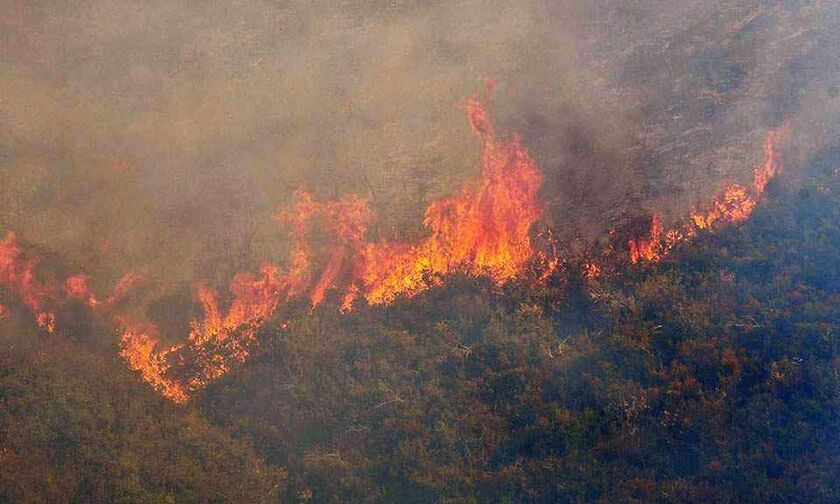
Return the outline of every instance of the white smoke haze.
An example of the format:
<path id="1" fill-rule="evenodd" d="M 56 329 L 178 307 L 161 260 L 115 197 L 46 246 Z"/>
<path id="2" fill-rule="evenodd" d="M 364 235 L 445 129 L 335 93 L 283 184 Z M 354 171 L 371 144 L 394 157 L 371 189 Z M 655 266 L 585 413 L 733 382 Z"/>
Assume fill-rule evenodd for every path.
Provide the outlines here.
<path id="1" fill-rule="evenodd" d="M 492 111 L 501 131 L 519 131 L 544 173 L 545 220 L 571 240 L 602 235 L 628 207 L 656 208 L 673 220 L 727 179 L 746 181 L 761 158 L 764 133 L 786 120 L 791 124 L 790 168 L 836 141 L 840 95 L 840 9 L 831 1 L 692 0 L 594 1 L 333 2 L 41 1 L 1 1 L 0 11 L 0 225 L 28 242 L 59 252 L 71 265 L 108 280 L 140 266 L 169 287 L 198 279 L 217 283 L 263 260 L 283 261 L 288 244 L 273 217 L 277 207 L 291 202 L 295 189 L 307 189 L 323 200 L 351 192 L 368 198 L 379 217 L 373 232 L 383 240 L 421 236 L 422 213 L 429 201 L 451 194 L 461 182 L 475 176 L 479 146 L 468 125 L 463 106 L 466 98 L 483 92 L 485 77 L 498 82 Z"/>

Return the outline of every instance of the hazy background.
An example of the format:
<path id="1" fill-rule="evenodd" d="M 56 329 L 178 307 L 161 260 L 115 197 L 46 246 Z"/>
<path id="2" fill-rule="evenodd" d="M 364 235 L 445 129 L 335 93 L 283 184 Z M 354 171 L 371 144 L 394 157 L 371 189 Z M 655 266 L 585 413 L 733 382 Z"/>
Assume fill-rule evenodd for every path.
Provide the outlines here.
<path id="1" fill-rule="evenodd" d="M 795 130 L 786 165 L 790 168 L 838 139 L 840 91 L 840 8 L 832 1 L 693 0 L 433 1 L 247 1 L 213 2 L 100 0 L 67 2 L 0 0 L 0 228 L 16 230 L 25 241 L 56 251 L 72 267 L 90 272 L 103 282 L 141 266 L 169 286 L 196 279 L 218 282 L 263 260 L 283 261 L 287 243 L 273 216 L 278 206 L 290 203 L 295 189 L 308 189 L 324 199 L 350 192 L 368 197 L 380 216 L 371 238 L 410 238 L 422 234 L 421 216 L 429 201 L 451 194 L 462 181 L 476 176 L 478 147 L 462 109 L 466 98 L 483 91 L 485 77 L 498 81 L 493 113 L 500 131 L 520 131 L 544 174 L 545 224 L 555 226 L 569 240 L 600 235 L 629 207 L 658 207 L 673 219 L 728 179 L 746 181 L 761 158 L 765 131 L 788 119 Z"/>

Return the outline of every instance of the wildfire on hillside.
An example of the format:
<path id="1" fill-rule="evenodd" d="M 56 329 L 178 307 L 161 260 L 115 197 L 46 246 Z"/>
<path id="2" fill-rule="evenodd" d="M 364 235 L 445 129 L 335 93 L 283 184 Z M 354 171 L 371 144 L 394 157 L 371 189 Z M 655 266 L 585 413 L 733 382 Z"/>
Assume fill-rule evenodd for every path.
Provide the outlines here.
<path id="1" fill-rule="evenodd" d="M 55 308 L 72 299 L 111 318 L 122 331 L 120 354 L 131 368 L 162 395 L 179 404 L 187 401 L 193 393 L 248 359 L 257 341 L 257 332 L 285 302 L 307 297 L 312 306 L 320 305 L 332 291 L 341 301 L 341 311 L 351 310 L 360 299 L 371 305 L 389 304 L 399 297 L 410 297 L 439 284 L 454 272 L 491 278 L 498 286 L 524 275 L 533 264 L 538 264 L 538 278 L 544 280 L 564 265 L 551 232 L 539 246 L 531 237 L 532 228 L 542 215 L 544 207 L 537 196 L 542 180 L 535 162 L 516 135 L 505 141 L 498 137 L 486 111 L 486 103 L 474 98 L 465 107 L 472 129 L 481 142 L 481 176 L 464 184 L 453 196 L 430 203 L 423 218 L 427 236 L 415 242 L 368 241 L 368 229 L 375 216 L 365 199 L 350 195 L 333 201 L 316 201 L 310 193 L 298 191 L 295 204 L 278 212 L 277 220 L 288 229 L 292 245 L 285 269 L 265 263 L 257 273 L 240 273 L 230 282 L 227 309 L 221 309 L 219 293 L 202 283 L 195 287 L 195 294 L 203 309 L 203 317 L 192 321 L 186 339 L 170 345 L 154 324 L 137 320 L 122 311 L 121 303 L 144 278 L 140 273 L 129 273 L 117 281 L 110 296 L 97 297 L 86 274 L 71 275 L 59 288 L 35 280 L 36 261 L 25 257 L 12 232 L 0 245 L 0 284 L 27 307 L 41 328 L 51 334 L 56 328 Z M 770 132 L 765 142 L 765 162 L 755 169 L 752 187 L 733 184 L 725 188 L 708 207 L 696 209 L 681 224 L 666 230 L 658 213 L 653 213 L 647 232 L 626 241 L 630 263 L 659 260 L 677 244 L 723 223 L 741 222 L 750 215 L 769 181 L 782 170 L 777 146 L 787 138 L 787 127 Z M 582 263 L 584 277 L 592 279 L 602 276 L 609 265 L 592 258 Z M 313 227 L 330 237 L 328 251 L 317 256 L 310 237 Z"/>
<path id="2" fill-rule="evenodd" d="M 307 192 L 299 192 L 295 206 L 278 212 L 278 221 L 289 226 L 294 244 L 289 258 L 290 270 L 284 275 L 277 266 L 265 265 L 259 276 L 243 274 L 236 277 L 230 287 L 233 299 L 226 315 L 221 314 L 215 292 L 204 286 L 197 287 L 197 295 L 204 308 L 204 319 L 193 321 L 187 343 L 162 348 L 155 326 L 125 322 L 122 354 L 132 368 L 138 370 L 148 382 L 173 401 L 184 402 L 189 394 L 229 371 L 231 364 L 246 360 L 260 326 L 274 314 L 280 303 L 306 293 L 313 306 L 322 303 L 330 289 L 341 293 L 343 310 L 350 310 L 358 295 L 371 304 L 388 304 L 401 295 L 409 297 L 440 283 L 446 276 L 455 272 L 488 276 L 501 285 L 521 274 L 534 252 L 528 233 L 543 211 L 536 195 L 542 181 L 535 164 L 516 135 L 509 141 L 499 141 L 482 102 L 470 99 L 466 108 L 473 130 L 482 142 L 480 179 L 465 184 L 456 196 L 434 202 L 428 207 L 424 221 L 430 235 L 418 242 L 366 242 L 367 228 L 374 216 L 366 201 L 353 195 L 331 202 L 317 202 Z M 325 264 L 318 273 L 312 271 L 312 252 L 306 232 L 315 220 L 332 238 Z M 171 365 L 179 354 L 197 357 L 192 375 L 181 384 L 169 377 Z"/>
<path id="3" fill-rule="evenodd" d="M 648 233 L 644 236 L 629 240 L 628 245 L 630 261 L 634 264 L 644 261 L 657 261 L 670 251 L 677 243 L 691 239 L 701 230 L 711 230 L 722 223 L 737 223 L 746 220 L 755 209 L 758 199 L 764 192 L 770 180 L 780 173 L 782 166 L 777 147 L 789 138 L 789 129 L 786 125 L 767 133 L 764 143 L 765 157 L 764 162 L 753 170 L 753 183 L 750 188 L 737 183 L 730 184 L 715 198 L 710 206 L 706 208 L 695 209 L 687 219 L 672 229 L 665 231 L 659 213 L 653 213 Z"/>

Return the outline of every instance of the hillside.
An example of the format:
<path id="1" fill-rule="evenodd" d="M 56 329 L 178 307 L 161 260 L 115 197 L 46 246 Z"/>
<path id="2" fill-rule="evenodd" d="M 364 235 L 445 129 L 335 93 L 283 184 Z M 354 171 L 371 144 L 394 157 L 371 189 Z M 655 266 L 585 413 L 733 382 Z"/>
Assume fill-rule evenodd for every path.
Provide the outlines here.
<path id="1" fill-rule="evenodd" d="M 840 503 L 840 0 L 346 0 L 201 2 L 172 0 L 0 0 L 0 504 L 200 503 L 376 504 L 591 503 Z"/>
<path id="2" fill-rule="evenodd" d="M 87 316 L 69 323 L 70 306 L 61 314 L 70 329 L 54 334 L 38 331 L 30 318 L 7 310 L 0 364 L 0 502 L 442 502 L 837 502 L 840 447 L 840 387 L 838 344 L 840 326 L 840 184 L 834 151 L 812 162 L 801 183 L 774 180 L 749 220 L 680 244 L 659 262 L 627 263 L 607 275 L 588 279 L 573 259 L 545 282 L 516 282 L 500 287 L 488 279 L 460 276 L 412 298 L 341 314 L 336 297 L 311 310 L 305 302 L 288 304 L 258 334 L 261 343 L 250 360 L 212 384 L 185 406 L 170 404 L 119 362 L 113 329 Z"/>
<path id="3" fill-rule="evenodd" d="M 220 428 L 214 427 L 193 411 L 177 408 L 153 392 L 118 361 L 112 347 L 110 356 L 92 351 L 87 334 L 77 334 L 81 341 L 67 341 L 55 335 L 43 335 L 22 324 L 9 330 L 6 324 L 0 341 L 0 503 L 72 502 L 76 503 L 271 502 L 282 488 L 286 476 L 283 471 L 268 467 L 248 444 L 234 440 Z"/>
<path id="4" fill-rule="evenodd" d="M 840 394 L 838 344 L 840 304 L 840 180 L 831 162 L 836 156 L 813 161 L 805 186 L 770 184 L 767 198 L 745 224 L 701 235 L 658 263 L 644 263 L 605 279 L 587 280 L 570 270 L 556 274 L 545 288 L 519 284 L 498 291 L 490 282 L 465 278 L 385 308 L 367 308 L 342 316 L 330 304 L 292 319 L 285 328 L 265 332 L 264 350 L 242 368 L 214 384 L 196 399 L 196 407 L 211 421 L 239 437 L 250 438 L 268 463 L 285 467 L 291 475 L 287 501 L 346 502 L 837 502 L 840 458 Z"/>

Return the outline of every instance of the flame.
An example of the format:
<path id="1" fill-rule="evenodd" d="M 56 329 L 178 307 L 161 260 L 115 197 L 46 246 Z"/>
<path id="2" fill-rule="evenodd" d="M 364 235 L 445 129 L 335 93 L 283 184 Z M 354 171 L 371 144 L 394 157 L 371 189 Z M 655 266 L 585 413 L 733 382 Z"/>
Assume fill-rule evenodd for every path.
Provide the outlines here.
<path id="1" fill-rule="evenodd" d="M 81 300 L 94 309 L 99 303 L 89 284 L 90 277 L 81 273 L 68 278 L 65 283 L 65 290 L 70 297 Z"/>
<path id="2" fill-rule="evenodd" d="M 142 324 L 122 319 L 123 330 L 121 355 L 125 358 L 131 368 L 140 372 L 143 378 L 161 393 L 175 402 L 182 403 L 188 399 L 189 394 L 228 372 L 233 363 L 245 361 L 249 357 L 250 347 L 256 341 L 256 332 L 268 318 L 272 316 L 278 306 L 296 286 L 297 278 L 281 275 L 277 266 L 264 264 L 258 275 L 244 273 L 236 276 L 230 284 L 229 290 L 233 298 L 224 316 L 219 308 L 218 293 L 204 285 L 197 285 L 197 296 L 203 307 L 204 317 L 200 320 L 193 320 L 186 343 L 162 347 L 156 326 L 148 323 Z M 172 361 L 180 362 L 188 359 L 194 368 L 188 376 L 180 381 L 170 376 L 173 366 Z"/>
<path id="3" fill-rule="evenodd" d="M 529 232 L 543 212 L 537 196 L 541 178 L 535 162 L 521 145 L 521 139 L 517 134 L 509 142 L 499 142 L 481 101 L 469 100 L 467 108 L 472 128 L 482 141 L 482 175 L 478 183 L 464 186 L 458 196 L 433 203 L 427 210 L 424 223 L 431 232 L 430 236 L 418 245 L 400 244 L 369 244 L 365 252 L 363 282 L 367 300 L 374 304 L 391 302 L 398 294 L 412 295 L 427 288 L 446 275 L 459 270 L 474 275 L 487 275 L 499 284 L 513 279 L 524 270 L 533 253 Z"/>
<path id="4" fill-rule="evenodd" d="M 39 327 L 49 333 L 55 332 L 55 313 L 44 307 L 50 302 L 54 295 L 51 288 L 38 282 L 35 277 L 35 271 L 36 261 L 24 259 L 21 250 L 14 233 L 9 232 L 5 240 L 0 243 L 0 284 L 17 296 L 26 307 L 32 312 Z"/>
<path id="5" fill-rule="evenodd" d="M 297 202 L 291 210 L 281 210 L 278 214 L 278 221 L 292 224 L 294 246 L 290 258 L 296 273 L 292 275 L 298 279 L 297 286 L 303 289 L 313 279 L 306 273 L 311 267 L 311 248 L 307 234 L 307 225 L 315 219 L 334 239 L 327 254 L 327 261 L 314 285 L 309 287 L 309 299 L 313 305 L 319 305 L 325 298 L 328 290 L 342 286 L 350 281 L 342 278 L 357 260 L 356 256 L 364 247 L 364 238 L 368 224 L 373 218 L 366 201 L 356 196 L 348 196 L 333 202 L 316 202 L 308 192 L 298 191 Z"/>
<path id="6" fill-rule="evenodd" d="M 644 238 L 638 238 L 629 240 L 628 245 L 630 253 L 630 261 L 634 264 L 641 260 L 650 261 L 656 261 L 662 256 L 661 243 L 663 228 L 661 218 L 658 214 L 654 214 L 648 236 Z"/>
<path id="7" fill-rule="evenodd" d="M 389 303 L 400 295 L 411 296 L 440 282 L 445 275 L 460 271 L 475 275 L 487 275 L 500 284 L 521 274 L 533 253 L 528 231 L 543 211 L 536 198 L 541 179 L 535 163 L 522 146 L 518 136 L 507 142 L 498 142 L 482 103 L 471 99 L 466 106 L 473 129 L 482 141 L 482 179 L 462 187 L 458 195 L 432 203 L 427 210 L 424 222 L 430 234 L 417 244 L 396 242 L 367 242 L 365 236 L 373 216 L 366 201 L 356 196 L 348 196 L 335 201 L 317 202 L 308 192 L 298 192 L 293 208 L 278 212 L 278 220 L 290 227 L 293 245 L 289 257 L 290 271 L 283 275 L 277 266 L 264 265 L 259 276 L 241 274 L 234 279 L 229 289 L 233 298 L 226 314 L 220 312 L 217 292 L 204 285 L 197 286 L 197 296 L 203 307 L 204 319 L 192 321 L 186 344 L 162 348 L 155 326 L 128 324 L 124 329 L 122 355 L 153 386 L 175 402 L 184 402 L 189 394 L 229 371 L 233 364 L 247 359 L 259 327 L 274 314 L 280 303 L 306 292 L 313 307 L 322 303 L 331 289 L 341 292 L 343 312 L 352 309 L 354 300 L 361 295 L 371 304 Z M 308 233 L 314 222 L 333 239 L 318 275 L 313 274 L 312 246 Z M 170 377 L 173 369 L 170 359 L 191 357 L 195 369 L 182 382 Z M 85 283 L 76 278 L 73 292 L 84 292 Z"/>
<path id="8" fill-rule="evenodd" d="M 137 286 L 145 281 L 145 275 L 141 272 L 129 272 L 118 279 L 114 287 L 111 295 L 105 300 L 104 304 L 107 306 L 111 306 L 125 299 Z"/>
<path id="9" fill-rule="evenodd" d="M 594 262 L 588 262 L 584 264 L 584 273 L 587 279 L 593 279 L 599 277 L 602 273 L 602 269 L 599 265 Z"/>
<path id="10" fill-rule="evenodd" d="M 258 274 L 242 273 L 234 277 L 228 289 L 232 299 L 225 315 L 219 308 L 219 296 L 216 291 L 202 284 L 196 286 L 196 295 L 203 308 L 204 318 L 192 320 L 186 343 L 167 346 L 162 345 L 157 327 L 150 323 L 140 323 L 118 316 L 118 322 L 123 328 L 120 353 L 131 369 L 138 371 L 144 379 L 164 396 L 177 403 L 185 403 L 192 392 L 201 388 L 211 381 L 227 373 L 234 362 L 243 362 L 249 357 L 250 347 L 256 340 L 256 332 L 266 320 L 272 316 L 280 303 L 298 292 L 303 281 L 302 272 L 308 263 L 305 246 L 302 241 L 290 254 L 292 267 L 289 274 L 283 276 L 277 266 L 265 263 Z M 111 301 L 120 299 L 141 278 L 135 275 L 125 277 L 118 283 Z M 171 376 L 174 368 L 183 366 L 184 361 L 191 365 L 186 377 L 179 378 Z"/>
<path id="11" fill-rule="evenodd" d="M 190 389 L 202 388 L 208 382 L 228 372 L 230 365 L 229 361 L 242 362 L 248 358 L 249 354 L 248 346 L 256 340 L 256 331 L 274 312 L 281 299 L 281 294 L 287 287 L 276 266 L 265 264 L 259 275 L 241 274 L 234 278 L 229 288 L 234 298 L 224 317 L 219 311 L 216 291 L 200 285 L 197 294 L 204 308 L 204 319 L 200 321 L 193 321 L 188 339 L 190 347 L 202 353 L 208 347 L 226 347 L 224 354 L 218 353 L 211 358 L 202 362 L 201 373 L 190 380 Z"/>
<path id="12" fill-rule="evenodd" d="M 410 297 L 441 283 L 452 273 L 487 276 L 499 285 L 523 275 L 532 266 L 539 269 L 536 276 L 542 281 L 565 265 L 550 230 L 538 235 L 540 246 L 531 241 L 531 230 L 544 211 L 537 194 L 541 185 L 541 175 L 518 135 L 500 141 L 481 101 L 472 98 L 465 106 L 469 121 L 481 144 L 481 178 L 464 184 L 453 196 L 430 203 L 423 217 L 427 235 L 416 242 L 370 241 L 366 235 L 374 216 L 366 200 L 353 195 L 321 203 L 304 191 L 296 193 L 295 204 L 278 212 L 277 220 L 289 229 L 291 244 L 285 271 L 273 264 L 263 264 L 257 273 L 240 273 L 232 279 L 224 296 L 203 283 L 194 287 L 204 315 L 191 321 L 189 332 L 181 344 L 165 344 L 156 325 L 117 313 L 133 289 L 145 279 L 142 273 L 132 272 L 118 279 L 110 296 L 98 297 L 91 286 L 91 278 L 82 272 L 67 278 L 60 289 L 35 281 L 35 260 L 25 259 L 13 233 L 0 243 L 0 285 L 21 300 L 45 331 L 55 331 L 56 315 L 49 308 L 67 299 L 78 299 L 91 308 L 109 314 L 121 329 L 120 354 L 128 366 L 165 397 L 177 403 L 187 402 L 192 394 L 248 359 L 257 341 L 258 330 L 277 313 L 279 307 L 292 299 L 307 298 L 313 307 L 324 302 L 330 292 L 336 292 L 343 311 L 351 310 L 359 298 L 373 305 L 390 303 L 401 296 Z M 750 216 L 770 180 L 781 171 L 781 160 L 775 148 L 788 135 L 785 127 L 770 133 L 765 140 L 765 162 L 754 170 L 752 187 L 730 184 L 706 209 L 696 210 L 681 224 L 666 231 L 659 213 L 653 215 L 646 235 L 627 241 L 631 263 L 659 260 L 676 244 L 725 222 L 739 222 Z M 583 262 L 583 275 L 593 280 L 611 266 L 592 259 Z M 316 228 L 330 240 L 325 255 L 316 256 L 311 233 Z M 0 319 L 7 317 L 7 309 L 0 304 Z"/>
<path id="13" fill-rule="evenodd" d="M 120 320 L 125 328 L 122 335 L 120 355 L 125 359 L 132 370 L 139 371 L 143 379 L 167 398 L 177 403 L 184 403 L 188 398 L 187 393 L 183 385 L 166 377 L 171 365 L 168 361 L 169 355 L 178 350 L 179 346 L 158 350 L 159 340 L 156 329 L 153 325 L 136 323 L 127 319 Z"/>
<path id="14" fill-rule="evenodd" d="M 411 296 L 438 284 L 448 275 L 458 271 L 473 275 L 486 275 L 501 284 L 521 274 L 534 253 L 528 231 L 543 212 L 536 195 L 542 180 L 534 161 L 523 147 L 518 136 L 507 142 L 498 141 L 483 104 L 477 100 L 469 100 L 466 108 L 473 129 L 482 142 L 482 170 L 480 179 L 464 185 L 456 196 L 434 202 L 427 208 L 424 224 L 430 234 L 418 243 L 398 242 L 365 242 L 364 238 L 372 215 L 364 200 L 352 197 L 329 203 L 315 204 L 307 196 L 298 207 L 298 214 L 320 215 L 337 240 L 329 252 L 326 265 L 311 292 L 310 298 L 314 306 L 322 302 L 329 289 L 344 289 L 342 309 L 349 310 L 357 296 L 362 296 L 371 304 L 388 304 L 400 295 Z"/>
<path id="15" fill-rule="evenodd" d="M 138 272 L 129 272 L 118 279 L 114 287 L 111 295 L 101 302 L 90 285 L 90 277 L 83 273 L 79 273 L 68 278 L 65 282 L 64 289 L 68 297 L 80 300 L 93 309 L 101 307 L 109 307 L 121 301 L 127 297 L 135 287 L 145 280 L 144 275 Z"/>
<path id="16" fill-rule="evenodd" d="M 674 229 L 664 231 L 660 215 L 656 212 L 651 219 L 651 226 L 647 236 L 629 240 L 628 244 L 630 259 L 633 264 L 643 261 L 658 261 L 677 243 L 693 238 L 701 230 L 710 230 L 722 223 L 737 223 L 746 220 L 755 209 L 758 199 L 764 192 L 768 184 L 782 169 L 782 163 L 777 147 L 779 143 L 787 141 L 790 133 L 788 125 L 784 125 L 768 133 L 764 141 L 765 158 L 763 163 L 753 170 L 753 183 L 751 189 L 735 182 L 727 187 L 717 196 L 707 210 L 694 210 L 686 222 Z"/>

